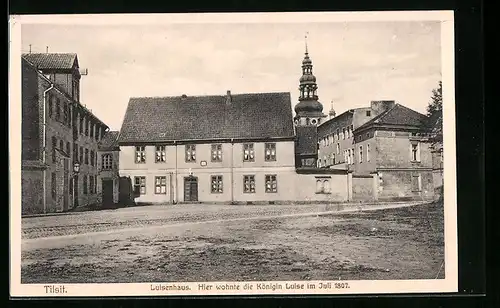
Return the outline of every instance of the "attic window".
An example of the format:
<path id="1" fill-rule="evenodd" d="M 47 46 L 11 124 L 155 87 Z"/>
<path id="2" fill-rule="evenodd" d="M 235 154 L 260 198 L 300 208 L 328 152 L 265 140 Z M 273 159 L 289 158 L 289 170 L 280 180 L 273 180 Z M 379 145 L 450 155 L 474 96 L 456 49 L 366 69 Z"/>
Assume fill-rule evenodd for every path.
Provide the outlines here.
<path id="1" fill-rule="evenodd" d="M 371 111 L 369 110 L 367 111 L 366 112 L 366 116 L 369 116 L 367 117 L 371 116 Z"/>

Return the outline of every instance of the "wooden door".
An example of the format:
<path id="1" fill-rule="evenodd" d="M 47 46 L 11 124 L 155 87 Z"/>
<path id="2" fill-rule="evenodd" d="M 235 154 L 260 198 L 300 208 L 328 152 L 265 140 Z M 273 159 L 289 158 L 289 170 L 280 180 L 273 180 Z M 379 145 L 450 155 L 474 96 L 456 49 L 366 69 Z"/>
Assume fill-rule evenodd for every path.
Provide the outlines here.
<path id="1" fill-rule="evenodd" d="M 102 179 L 102 199 L 103 205 L 110 205 L 114 203 L 113 200 L 113 180 L 111 179 Z"/>
<path id="2" fill-rule="evenodd" d="M 197 177 L 189 176 L 191 177 L 185 177 L 184 180 L 184 201 L 187 202 L 193 202 L 198 201 L 198 186 Z"/>

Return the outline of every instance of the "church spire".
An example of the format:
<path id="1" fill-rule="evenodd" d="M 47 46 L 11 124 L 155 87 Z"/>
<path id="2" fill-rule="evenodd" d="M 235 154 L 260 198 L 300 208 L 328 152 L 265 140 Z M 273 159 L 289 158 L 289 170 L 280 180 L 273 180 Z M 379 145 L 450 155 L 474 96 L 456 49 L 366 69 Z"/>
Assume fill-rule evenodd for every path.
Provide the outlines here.
<path id="1" fill-rule="evenodd" d="M 298 119 L 304 118 L 306 123 L 307 123 L 309 119 L 311 124 L 316 125 L 321 121 L 318 119 L 324 117 L 323 112 L 323 105 L 318 100 L 316 78 L 313 73 L 313 66 L 311 58 L 309 57 L 308 44 L 308 33 L 305 34 L 305 54 L 302 63 L 302 75 L 299 81 L 299 102 L 294 108 Z"/>
<path id="2" fill-rule="evenodd" d="M 336 115 L 336 113 L 333 106 L 333 99 L 331 102 L 331 107 L 329 113 L 329 118 L 334 118 Z"/>

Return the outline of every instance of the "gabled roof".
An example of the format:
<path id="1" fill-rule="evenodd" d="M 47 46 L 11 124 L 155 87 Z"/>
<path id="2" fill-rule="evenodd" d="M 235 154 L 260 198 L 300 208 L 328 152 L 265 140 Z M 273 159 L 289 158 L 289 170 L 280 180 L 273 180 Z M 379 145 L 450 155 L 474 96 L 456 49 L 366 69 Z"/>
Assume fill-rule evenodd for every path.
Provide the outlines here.
<path id="1" fill-rule="evenodd" d="M 318 140 L 318 136 L 316 127 L 312 126 L 296 126 L 296 134 L 301 137 L 296 139 L 295 148 L 295 153 L 305 155 L 313 155 L 317 154 Z"/>
<path id="2" fill-rule="evenodd" d="M 355 131 L 359 130 L 375 125 L 389 125 L 406 126 L 411 127 L 424 128 L 428 126 L 428 117 L 409 108 L 399 104 L 395 104 L 393 107 L 384 112 L 383 112 L 364 124 L 357 128 Z"/>
<path id="3" fill-rule="evenodd" d="M 21 56 L 30 62 L 39 69 L 72 69 L 76 63 L 78 67 L 77 54 L 75 53 L 28 53 Z"/>
<path id="4" fill-rule="evenodd" d="M 100 142 L 99 141 L 98 149 L 104 151 L 108 151 L 117 150 L 119 149 L 118 144 L 119 131 L 108 131 L 108 133 L 107 131 Z"/>
<path id="5" fill-rule="evenodd" d="M 120 132 L 119 143 L 153 142 L 168 141 L 196 140 L 269 138 L 294 137 L 290 93 L 248 93 L 246 94 L 232 94 L 230 103 L 226 103 L 227 95 L 197 96 L 149 97 L 130 98 Z"/>

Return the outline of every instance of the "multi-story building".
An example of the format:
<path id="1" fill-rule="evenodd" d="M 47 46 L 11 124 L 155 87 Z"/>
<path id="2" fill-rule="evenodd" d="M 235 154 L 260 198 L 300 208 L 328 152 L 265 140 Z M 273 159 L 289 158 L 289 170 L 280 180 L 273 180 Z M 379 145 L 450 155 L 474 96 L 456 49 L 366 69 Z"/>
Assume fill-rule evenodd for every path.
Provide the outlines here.
<path id="1" fill-rule="evenodd" d="M 429 118 L 426 116 L 399 104 L 395 104 L 388 109 L 354 130 L 354 175 L 373 177 L 373 197 L 378 200 L 385 199 L 410 198 L 425 199 L 431 198 L 434 194 L 430 133 Z"/>
<path id="2" fill-rule="evenodd" d="M 76 54 L 30 54 L 22 54 L 22 113 L 23 117 L 22 146 L 22 197 L 23 213 L 64 211 L 80 205 L 87 205 L 97 202 L 97 144 L 108 127 L 80 102 L 80 76 L 87 74 L 86 70 L 80 70 Z M 74 168 L 79 164 L 79 170 Z"/>
<path id="3" fill-rule="evenodd" d="M 98 158 L 97 162 L 98 170 L 98 176 L 97 191 L 99 198 L 99 203 L 104 207 L 108 207 L 113 205 L 119 203 L 120 182 L 119 173 L 119 148 L 118 143 L 119 131 L 107 131 L 99 143 L 98 150 Z"/>
<path id="4" fill-rule="evenodd" d="M 318 134 L 319 148 L 318 153 L 319 159 L 318 163 L 319 167 L 326 167 L 340 169 L 351 169 L 355 162 L 355 156 L 353 131 L 382 112 L 390 108 L 396 103 L 393 101 L 372 101 L 370 107 L 351 109 L 337 116 L 333 116 L 318 127 Z M 332 107 L 330 111 L 331 116 L 335 114 Z"/>

